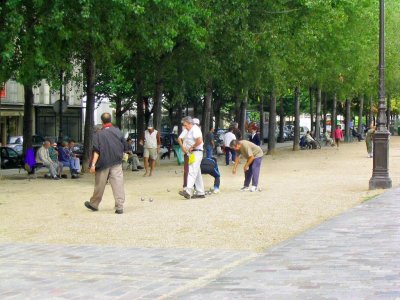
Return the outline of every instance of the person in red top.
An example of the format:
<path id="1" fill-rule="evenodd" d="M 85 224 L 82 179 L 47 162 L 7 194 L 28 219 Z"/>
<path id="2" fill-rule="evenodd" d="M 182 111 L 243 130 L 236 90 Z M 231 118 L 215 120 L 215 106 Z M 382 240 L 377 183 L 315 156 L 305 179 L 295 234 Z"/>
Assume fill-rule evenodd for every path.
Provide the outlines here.
<path id="1" fill-rule="evenodd" d="M 343 133 L 341 127 L 341 125 L 337 125 L 335 130 L 334 131 L 334 137 L 337 147 L 339 147 L 340 140 L 343 139 Z"/>

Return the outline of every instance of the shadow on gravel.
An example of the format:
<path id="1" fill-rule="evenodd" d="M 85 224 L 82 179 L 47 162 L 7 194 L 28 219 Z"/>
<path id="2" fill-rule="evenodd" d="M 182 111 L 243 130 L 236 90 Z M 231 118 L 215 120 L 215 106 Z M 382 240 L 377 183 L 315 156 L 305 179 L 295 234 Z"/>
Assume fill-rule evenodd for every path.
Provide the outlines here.
<path id="1" fill-rule="evenodd" d="M 11 180 L 32 180 L 39 179 L 39 177 L 35 178 L 34 177 L 30 177 L 26 174 L 21 173 L 21 174 L 4 175 L 0 175 L 0 181 Z"/>

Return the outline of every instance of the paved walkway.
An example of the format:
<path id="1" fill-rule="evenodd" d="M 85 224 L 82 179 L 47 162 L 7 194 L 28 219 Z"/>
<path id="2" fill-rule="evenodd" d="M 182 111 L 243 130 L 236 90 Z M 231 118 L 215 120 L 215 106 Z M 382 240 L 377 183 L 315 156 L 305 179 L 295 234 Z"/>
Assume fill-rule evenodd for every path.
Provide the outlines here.
<path id="1" fill-rule="evenodd" d="M 219 299 L 400 299 L 400 188 L 396 188 L 282 244 L 262 253 L 193 249 L 138 249 L 113 247 L 9 244 L 0 244 L 0 299 Z"/>

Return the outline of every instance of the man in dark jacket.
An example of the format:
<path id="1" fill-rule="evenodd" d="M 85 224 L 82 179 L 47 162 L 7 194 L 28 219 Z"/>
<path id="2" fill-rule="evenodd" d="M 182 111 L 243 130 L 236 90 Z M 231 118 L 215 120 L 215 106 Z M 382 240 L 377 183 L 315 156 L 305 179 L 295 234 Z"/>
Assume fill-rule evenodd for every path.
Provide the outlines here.
<path id="1" fill-rule="evenodd" d="M 122 165 L 122 160 L 124 152 L 129 151 L 128 146 L 120 130 L 111 124 L 111 115 L 108 113 L 101 114 L 102 126 L 100 130 L 96 131 L 93 137 L 93 147 L 92 160 L 90 166 L 90 173 L 95 173 L 95 182 L 94 193 L 90 200 L 85 202 L 85 206 L 93 211 L 97 211 L 102 198 L 107 180 L 108 180 L 111 185 L 115 201 L 115 213 L 119 214 L 123 214 L 123 206 L 125 199 Z"/>

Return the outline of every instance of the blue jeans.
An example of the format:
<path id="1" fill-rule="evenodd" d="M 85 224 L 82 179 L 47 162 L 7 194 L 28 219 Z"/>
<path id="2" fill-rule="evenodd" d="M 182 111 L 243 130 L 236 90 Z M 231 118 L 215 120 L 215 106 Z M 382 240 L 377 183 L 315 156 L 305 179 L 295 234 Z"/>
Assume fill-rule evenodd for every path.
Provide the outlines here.
<path id="1" fill-rule="evenodd" d="M 68 161 L 61 161 L 62 165 L 70 168 L 71 174 L 75 172 L 75 173 L 79 173 L 80 169 L 79 159 L 71 159 Z"/>
<path id="2" fill-rule="evenodd" d="M 213 149 L 211 145 L 207 145 L 206 148 L 206 158 L 212 158 L 213 150 Z"/>

